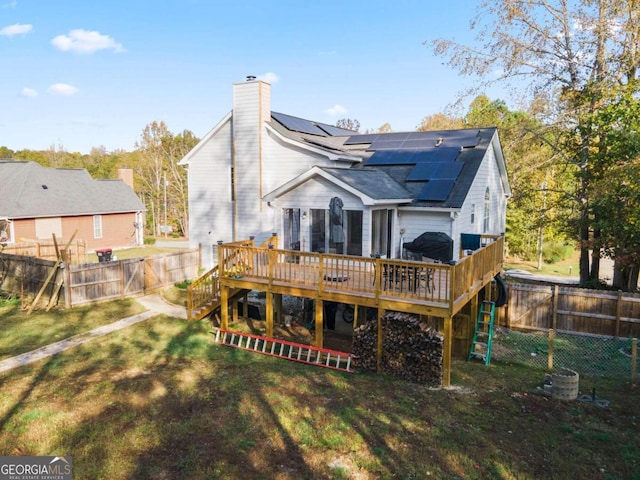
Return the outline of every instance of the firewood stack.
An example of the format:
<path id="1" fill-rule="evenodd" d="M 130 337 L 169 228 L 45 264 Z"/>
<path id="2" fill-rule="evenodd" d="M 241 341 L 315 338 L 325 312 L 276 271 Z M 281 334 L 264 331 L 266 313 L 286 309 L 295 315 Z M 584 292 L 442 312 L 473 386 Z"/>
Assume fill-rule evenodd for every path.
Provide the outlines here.
<path id="1" fill-rule="evenodd" d="M 440 387 L 442 383 L 443 367 L 443 348 L 444 342 L 443 335 L 429 327 L 424 323 L 420 321 L 418 316 L 401 312 L 389 311 L 382 317 L 383 339 L 381 367 L 384 372 L 406 380 L 435 387 Z M 359 367 L 370 370 L 377 370 L 377 320 L 373 319 L 355 329 L 354 333 L 352 353 L 354 357 L 354 363 Z"/>

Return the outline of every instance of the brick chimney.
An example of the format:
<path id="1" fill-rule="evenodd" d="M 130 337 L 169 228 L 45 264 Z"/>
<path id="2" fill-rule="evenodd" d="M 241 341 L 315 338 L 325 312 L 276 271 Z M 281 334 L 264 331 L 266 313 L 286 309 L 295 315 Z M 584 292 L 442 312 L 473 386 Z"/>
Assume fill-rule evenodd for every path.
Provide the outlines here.
<path id="1" fill-rule="evenodd" d="M 133 170 L 129 168 L 121 168 L 119 169 L 118 170 L 118 178 L 121 180 L 133 190 L 134 186 L 133 181 Z"/>

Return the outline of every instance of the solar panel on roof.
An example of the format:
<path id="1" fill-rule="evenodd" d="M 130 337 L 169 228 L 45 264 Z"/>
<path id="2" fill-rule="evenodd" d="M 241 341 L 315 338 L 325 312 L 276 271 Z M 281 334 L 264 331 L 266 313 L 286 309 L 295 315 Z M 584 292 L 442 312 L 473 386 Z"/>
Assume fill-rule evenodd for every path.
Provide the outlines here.
<path id="1" fill-rule="evenodd" d="M 366 161 L 365 165 L 396 165 L 413 164 L 413 152 L 409 151 L 387 150 L 378 150 Z"/>
<path id="2" fill-rule="evenodd" d="M 399 140 L 383 141 L 377 140 L 371 143 L 370 149 L 376 150 L 387 149 L 399 149 L 403 147 L 404 140 Z"/>
<path id="3" fill-rule="evenodd" d="M 407 148 L 426 148 L 435 147 L 437 142 L 437 138 L 425 138 L 423 139 L 412 139 L 405 140 L 403 147 Z"/>
<path id="4" fill-rule="evenodd" d="M 362 135 L 353 135 L 343 144 L 346 145 L 365 144 L 373 142 L 380 134 L 364 134 Z"/>
<path id="5" fill-rule="evenodd" d="M 411 132 L 392 132 L 394 133 L 389 133 L 379 134 L 379 138 L 376 140 L 381 141 L 394 141 L 405 140 L 409 137 L 410 133 Z"/>
<path id="6" fill-rule="evenodd" d="M 463 164 L 462 162 L 439 162 L 437 168 L 434 172 L 432 179 L 456 179 L 462 168 Z"/>
<path id="7" fill-rule="evenodd" d="M 450 147 L 439 147 L 434 149 L 423 150 L 423 153 L 414 155 L 415 163 L 425 162 L 454 162 L 460 152 L 460 148 Z"/>
<path id="8" fill-rule="evenodd" d="M 452 179 L 443 179 L 441 180 L 431 180 L 427 183 L 418 196 L 418 200 L 427 201 L 443 201 L 447 199 L 456 181 Z"/>
<path id="9" fill-rule="evenodd" d="M 417 164 L 415 166 L 406 179 L 406 181 L 425 181 L 439 179 L 451 179 L 455 180 L 462 169 L 463 163 L 459 162 L 452 163 L 448 162 L 426 162 Z"/>
<path id="10" fill-rule="evenodd" d="M 326 136 L 326 133 L 311 122 L 307 120 L 283 114 L 272 112 L 272 117 L 286 128 L 289 130 L 316 135 Z"/>
<path id="11" fill-rule="evenodd" d="M 459 147 L 475 147 L 479 141 L 478 134 L 479 130 L 475 129 L 467 130 L 439 131 L 412 132 L 408 136 L 404 145 L 406 147 L 432 147 L 436 145 L 438 139 L 442 138 L 442 146 Z"/>
<path id="12" fill-rule="evenodd" d="M 351 130 L 350 130 L 330 125 L 319 123 L 314 124 L 331 136 L 339 136 L 352 135 L 355 133 Z"/>

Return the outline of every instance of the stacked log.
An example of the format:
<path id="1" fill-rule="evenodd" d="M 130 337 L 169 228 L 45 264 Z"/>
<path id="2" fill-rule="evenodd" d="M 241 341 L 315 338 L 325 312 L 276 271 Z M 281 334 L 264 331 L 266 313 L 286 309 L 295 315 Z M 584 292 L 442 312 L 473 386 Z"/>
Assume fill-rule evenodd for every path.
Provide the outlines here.
<path id="1" fill-rule="evenodd" d="M 392 311 L 387 311 L 382 318 L 382 328 L 383 334 L 381 368 L 383 372 L 388 373 L 400 378 L 434 387 L 442 386 L 444 338 L 442 334 L 431 328 L 417 316 L 412 314 Z M 355 365 L 361 368 L 376 371 L 377 367 L 377 333 L 378 329 L 377 318 L 363 324 L 355 329 L 352 350 Z"/>

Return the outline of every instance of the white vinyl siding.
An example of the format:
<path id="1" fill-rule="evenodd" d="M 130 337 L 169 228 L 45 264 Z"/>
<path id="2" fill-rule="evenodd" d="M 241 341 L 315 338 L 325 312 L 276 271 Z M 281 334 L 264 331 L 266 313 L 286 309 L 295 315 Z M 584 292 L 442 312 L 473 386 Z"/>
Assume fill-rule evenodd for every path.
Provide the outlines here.
<path id="1" fill-rule="evenodd" d="M 216 134 L 205 143 L 201 147 L 191 159 L 188 168 L 189 208 L 189 233 L 191 245 L 196 246 L 201 245 L 203 249 L 203 266 L 207 267 L 212 264 L 213 247 L 218 240 L 231 241 L 233 232 L 232 225 L 233 202 L 231 202 L 231 184 L 230 180 L 231 158 L 231 120 L 226 120 L 222 125 L 218 125 Z"/>

